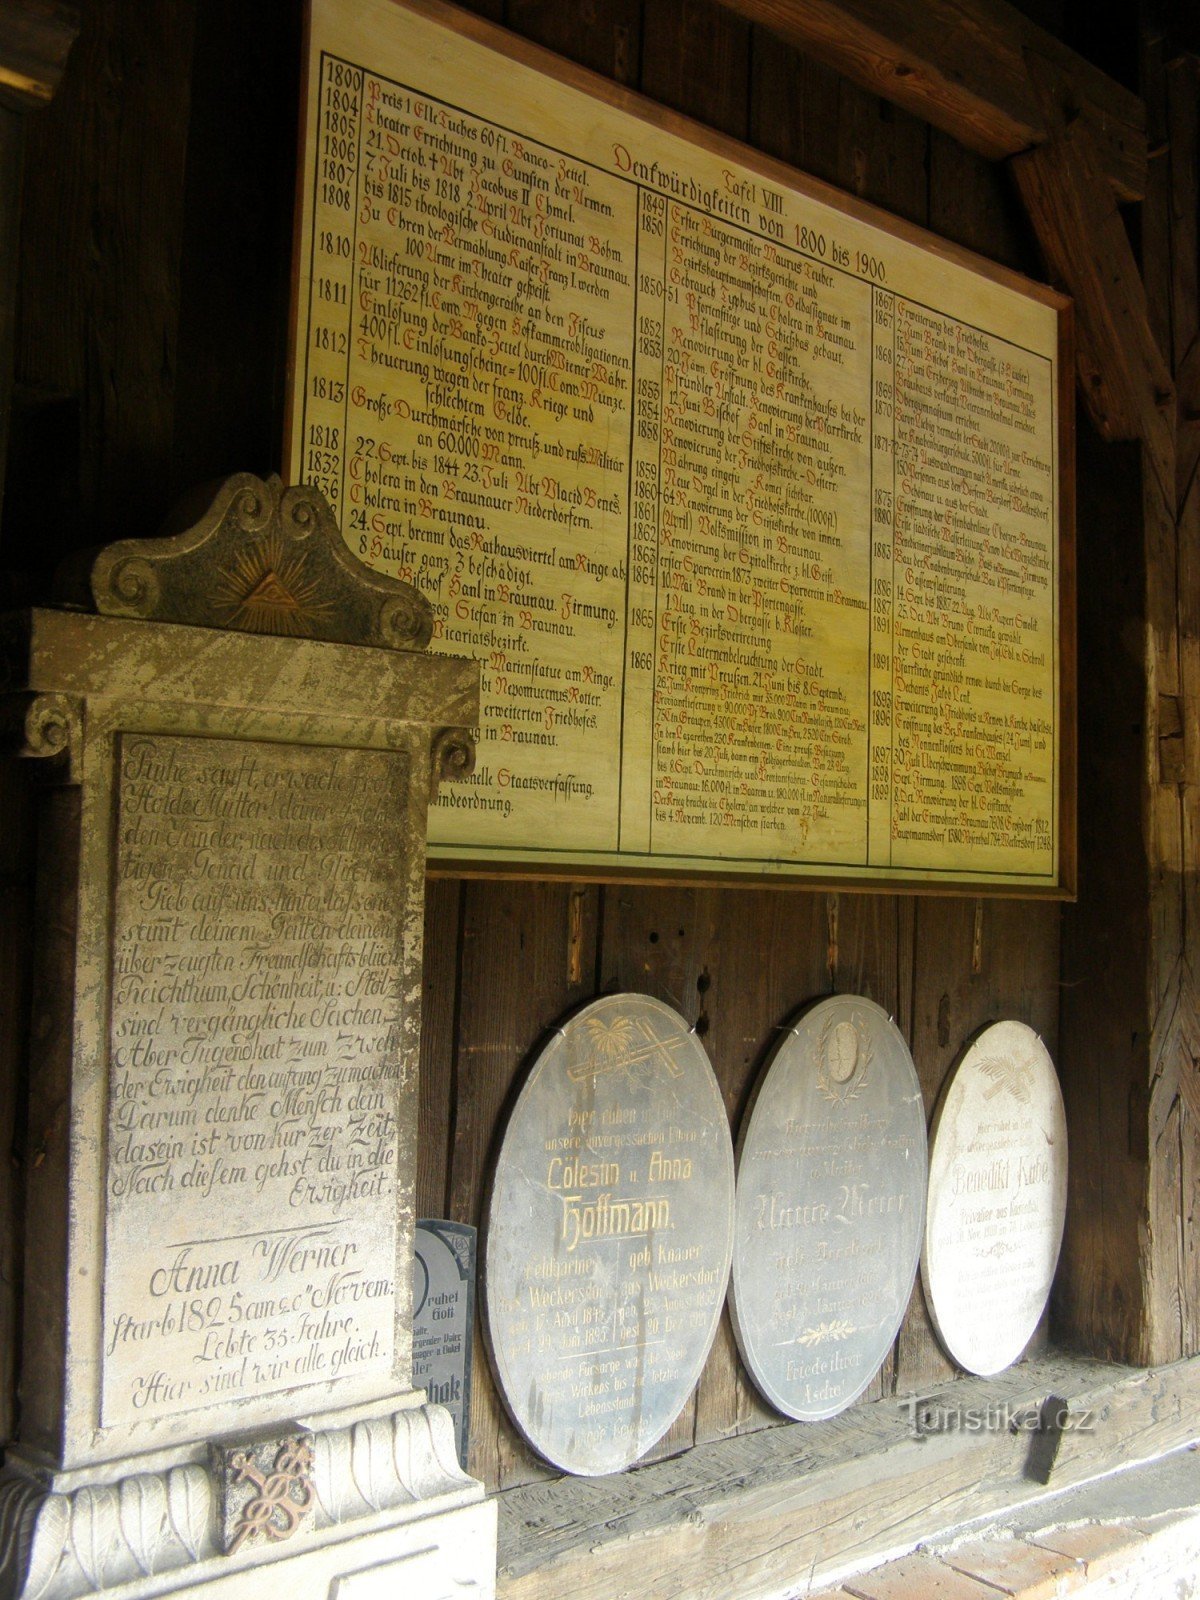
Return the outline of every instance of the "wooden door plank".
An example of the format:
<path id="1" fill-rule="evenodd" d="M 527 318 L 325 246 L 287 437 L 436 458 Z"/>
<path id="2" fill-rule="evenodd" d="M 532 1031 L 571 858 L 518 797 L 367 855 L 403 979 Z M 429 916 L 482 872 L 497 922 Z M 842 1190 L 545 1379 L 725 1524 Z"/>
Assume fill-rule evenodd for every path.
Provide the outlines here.
<path id="1" fill-rule="evenodd" d="M 1079 524 L 1090 531 L 1079 547 L 1079 744 L 1083 755 L 1079 796 L 1080 867 L 1078 902 L 1064 912 L 1060 1068 L 1070 1134 L 1069 1187 L 1066 1232 L 1054 1298 L 1056 1324 L 1064 1340 L 1101 1358 L 1129 1359 L 1139 1347 L 1143 1305 L 1139 1253 L 1144 1225 L 1149 1038 L 1146 983 L 1149 966 L 1149 873 L 1143 841 L 1145 776 L 1144 541 L 1137 535 L 1142 513 L 1140 454 L 1134 447 L 1105 447 L 1086 424 L 1078 432 Z M 1122 618 L 1114 643 L 1114 617 Z"/>
<path id="2" fill-rule="evenodd" d="M 418 1216 L 434 1218 L 447 1217 L 450 1154 L 455 1135 L 454 1066 L 459 990 L 459 951 L 463 890 L 461 880 L 446 879 L 427 882 L 425 902 L 416 1196 Z"/>
<path id="3" fill-rule="evenodd" d="M 77 470 L 68 454 L 60 473 L 70 483 L 78 471 L 78 501 L 60 506 L 65 539 L 95 544 L 130 533 L 130 483 L 137 483 L 137 528 L 153 528 L 169 509 L 180 260 L 195 0 L 127 7 L 113 0 L 91 3 L 53 105 L 29 122 L 26 173 L 54 173 L 54 181 L 26 182 L 20 251 L 23 292 L 14 359 L 16 386 L 30 393 L 65 397 L 79 422 Z M 32 568 L 52 564 L 64 553 L 33 539 L 21 558 Z M 9 481 L 10 505 L 38 505 L 46 490 Z"/>
<path id="4" fill-rule="evenodd" d="M 301 70 L 302 8 L 248 8 L 238 0 L 207 0 L 197 9 L 182 224 L 176 382 L 172 426 L 170 491 L 173 500 L 237 467 L 265 475 L 279 467 L 281 421 L 277 399 L 284 388 L 291 292 L 297 108 Z M 227 230 L 213 219 L 238 217 L 238 249 L 230 250 Z"/>
<path id="5" fill-rule="evenodd" d="M 508 0 L 505 17 L 509 27 L 531 40 L 619 83 L 636 86 L 640 58 L 641 8 L 637 0 L 607 0 L 601 4 L 591 3 L 585 6 L 566 6 L 559 0 Z"/>
<path id="6" fill-rule="evenodd" d="M 690 1027 L 697 1023 L 706 994 L 700 983 L 707 976 L 706 955 L 713 933 L 713 907 L 715 891 L 667 887 L 614 886 L 605 892 L 600 932 L 600 985 L 602 992 L 630 992 L 651 995 L 675 1009 Z M 692 1392 L 670 1429 L 643 1459 L 657 1460 L 691 1447 L 696 1437 L 696 1391 Z"/>
<path id="7" fill-rule="evenodd" d="M 645 0 L 641 89 L 646 95 L 740 140 L 747 138 L 750 26 L 714 0 Z"/>
<path id="8" fill-rule="evenodd" d="M 925 165 L 929 129 L 919 119 L 858 88 L 826 67 L 783 47 L 761 28 L 754 35 L 750 138 L 761 148 L 808 173 L 921 225 L 927 221 L 928 198 Z"/>
<path id="9" fill-rule="evenodd" d="M 1200 1350 L 1200 1122 L 1193 1116 L 1189 1107 L 1181 1103 L 1179 1110 L 1180 1132 L 1179 1194 L 1181 1209 L 1180 1312 L 1182 1353 L 1185 1357 Z M 1194 1061 L 1184 1064 L 1184 1070 L 1192 1072 L 1193 1080 L 1199 1069 Z"/>
<path id="10" fill-rule="evenodd" d="M 1010 183 L 1000 181 L 994 165 L 939 130 L 931 130 L 929 159 L 929 227 L 935 232 L 1014 269 L 1029 272 L 1036 262 L 1036 248 L 1030 224 Z"/>
<path id="11" fill-rule="evenodd" d="M 1200 335 L 1200 229 L 1196 197 L 1200 187 L 1200 58 L 1188 55 L 1170 62 L 1165 71 L 1166 136 L 1169 144 L 1173 342 L 1171 350 L 1172 363 L 1177 374 Z"/>
<path id="12" fill-rule="evenodd" d="M 713 897 L 714 940 L 706 950 L 698 983 L 708 981 L 701 999 L 706 1044 L 725 1097 L 735 1143 L 757 1080 L 788 1019 L 804 1004 L 827 989 L 825 896 L 809 892 L 741 891 L 732 888 Z M 696 1438 L 698 1443 L 779 1423 L 782 1419 L 763 1401 L 740 1360 L 727 1312 L 701 1380 L 697 1397 Z"/>
<path id="13" fill-rule="evenodd" d="M 1181 1192 L 1182 1126 L 1185 1116 L 1181 1100 L 1177 1096 L 1151 1154 L 1148 1212 L 1148 1235 L 1145 1248 L 1146 1299 L 1154 1349 L 1164 1361 L 1179 1360 L 1185 1353 L 1183 1342 L 1183 1197 Z"/>
<path id="14" fill-rule="evenodd" d="M 534 1050 L 550 1028 L 572 1006 L 591 995 L 594 963 L 589 954 L 576 967 L 580 979 L 573 983 L 568 963 L 572 885 L 476 881 L 465 884 L 462 922 L 460 995 L 454 1090 L 456 1113 L 450 1172 L 450 1217 L 482 1227 L 489 1169 L 504 1128 L 505 1113 Z M 540 1476 L 546 1471 L 520 1441 L 503 1410 L 480 1342 L 477 1338 L 472 1393 L 471 1470 L 493 1489 Z M 594 939 L 596 890 L 592 890 L 584 922 L 589 943 Z"/>
<path id="15" fill-rule="evenodd" d="M 1166 41 L 1158 29 L 1143 41 L 1140 77 L 1146 108 L 1149 155 L 1145 203 L 1140 217 L 1141 267 L 1147 293 L 1148 317 L 1161 351 L 1171 367 L 1175 364 L 1171 283 L 1171 181 L 1172 153 L 1168 135 L 1166 68 L 1163 57 Z"/>

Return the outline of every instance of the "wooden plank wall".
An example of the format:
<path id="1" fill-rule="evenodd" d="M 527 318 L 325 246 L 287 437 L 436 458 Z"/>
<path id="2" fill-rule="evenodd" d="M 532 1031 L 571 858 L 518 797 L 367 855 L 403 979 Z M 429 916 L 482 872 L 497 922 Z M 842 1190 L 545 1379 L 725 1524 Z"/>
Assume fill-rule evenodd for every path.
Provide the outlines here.
<path id="1" fill-rule="evenodd" d="M 1200 925 L 1196 918 L 1197 802 L 1200 795 L 1200 658 L 1197 623 L 1200 535 L 1200 459 L 1197 121 L 1200 83 L 1195 55 L 1176 53 L 1160 22 L 1143 29 L 1140 66 L 1150 145 L 1148 180 L 1136 235 L 1140 248 L 1139 335 L 1129 348 L 1152 349 L 1162 370 L 1135 429 L 1143 443 L 1102 447 L 1083 429 L 1080 439 L 1080 615 L 1081 849 L 1080 900 L 1064 917 L 1061 1064 L 1073 1148 L 1064 1267 L 1055 1290 L 1059 1328 L 1096 1355 L 1140 1363 L 1169 1362 L 1196 1351 L 1199 1241 L 1195 1179 L 1200 1168 Z"/>
<path id="2" fill-rule="evenodd" d="M 225 0 L 91 0 L 60 98 L 31 131 L 21 297 L 17 418 L 0 563 L 18 569 L 17 593 L 37 594 L 61 551 L 119 533 L 150 532 L 186 484 L 241 469 L 272 471 L 278 460 L 294 152 L 298 5 L 252 8 Z M 974 1029 L 1003 1015 L 1027 1020 L 1057 1049 L 1060 913 L 1054 905 L 785 890 L 705 890 L 450 881 L 432 883 L 427 910 L 419 1204 L 422 1212 L 476 1222 L 503 1112 L 538 1041 L 567 1009 L 609 989 L 640 989 L 677 1006 L 708 1046 L 734 1125 L 778 1029 L 801 1004 L 834 991 L 861 991 L 887 1007 L 911 1042 L 930 1109 L 949 1064 Z M 1036 266 L 1020 211 L 999 170 L 706 0 L 475 0 L 472 9 L 852 192 L 1016 267 Z M 738 1363 L 728 1325 L 723 1325 L 699 1387 L 659 1453 L 772 1425 Z M 476 1351 L 472 1468 L 497 1488 L 542 1474 L 504 1417 L 481 1350 Z M 918 1288 L 898 1345 L 871 1393 L 927 1390 L 952 1376 L 933 1339 Z M 12 1263 L 0 1248 L 0 1340 L 11 1350 Z M 25 871 L 7 832 L 1 868 L 19 888 Z M 0 1105 L 0 1141 L 8 1141 L 12 1096 Z"/>

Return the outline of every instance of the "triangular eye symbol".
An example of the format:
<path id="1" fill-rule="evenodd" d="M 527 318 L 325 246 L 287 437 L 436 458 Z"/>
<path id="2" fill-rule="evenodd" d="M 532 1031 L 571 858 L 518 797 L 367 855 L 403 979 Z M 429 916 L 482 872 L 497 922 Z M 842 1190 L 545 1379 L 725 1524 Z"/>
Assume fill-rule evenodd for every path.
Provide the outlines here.
<path id="1" fill-rule="evenodd" d="M 238 610 L 247 611 L 258 607 L 275 610 L 297 610 L 298 603 L 296 599 L 285 586 L 274 571 L 270 570 L 263 577 L 259 583 L 243 600 Z"/>

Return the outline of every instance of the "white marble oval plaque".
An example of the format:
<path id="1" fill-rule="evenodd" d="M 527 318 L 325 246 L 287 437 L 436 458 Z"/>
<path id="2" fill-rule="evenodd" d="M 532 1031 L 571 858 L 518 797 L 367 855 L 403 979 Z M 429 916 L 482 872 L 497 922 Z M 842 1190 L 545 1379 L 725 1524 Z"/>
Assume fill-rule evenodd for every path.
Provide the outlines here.
<path id="1" fill-rule="evenodd" d="M 570 1018 L 540 1053 L 518 1098 L 505 1133 L 492 1185 L 485 1250 L 485 1307 L 489 1350 L 506 1405 L 525 1438 L 547 1460 L 568 1472 L 601 1475 L 630 1466 L 666 1432 L 698 1379 L 716 1330 L 728 1280 L 733 1226 L 733 1151 L 722 1097 L 704 1049 L 678 1014 L 652 997 L 622 994 L 600 998 Z"/>
<path id="2" fill-rule="evenodd" d="M 972 1373 L 988 1377 L 1013 1364 L 1031 1338 L 1045 1308 L 1057 1263 L 1065 1216 L 1067 1175 L 1067 1132 L 1063 1103 L 1053 1062 L 1037 1034 L 1023 1022 L 1005 1021 L 986 1028 L 967 1049 L 943 1093 L 934 1122 L 922 1269 L 926 1297 L 938 1337 L 953 1360 Z"/>
<path id="3" fill-rule="evenodd" d="M 784 1035 L 762 1075 L 742 1130 L 739 1148 L 731 1314 L 742 1358 L 764 1397 L 783 1415 L 814 1421 L 837 1414 L 868 1386 L 896 1335 L 911 1293 L 919 1255 L 926 1181 L 925 1117 L 919 1084 L 905 1040 L 880 1006 L 859 996 L 836 996 L 809 1008 Z"/>

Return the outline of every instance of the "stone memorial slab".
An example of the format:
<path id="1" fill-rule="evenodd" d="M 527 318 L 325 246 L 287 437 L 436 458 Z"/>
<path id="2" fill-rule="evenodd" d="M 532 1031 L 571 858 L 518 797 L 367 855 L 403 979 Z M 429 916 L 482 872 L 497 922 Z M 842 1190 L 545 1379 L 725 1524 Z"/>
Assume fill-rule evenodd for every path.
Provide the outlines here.
<path id="1" fill-rule="evenodd" d="M 954 1361 L 971 1373 L 989 1377 L 1015 1362 L 1033 1334 L 1049 1298 L 1062 1238 L 1067 1196 L 1067 1133 L 1064 1106 L 1053 1062 L 1037 1034 L 1024 1023 L 1008 1020 L 987 1027 L 967 1049 L 945 1089 L 935 1117 L 930 1164 L 929 1197 L 921 1265 L 926 1298 L 940 1340 Z"/>
<path id="2" fill-rule="evenodd" d="M 101 1423 L 109 1425 L 198 1410 L 221 1399 L 333 1383 L 346 1400 L 389 1380 L 395 1356 L 400 988 L 397 907 L 404 886 L 406 757 L 394 753 L 126 734 L 117 737 L 118 789 Z"/>
<path id="3" fill-rule="evenodd" d="M 739 1140 L 734 1261 L 729 1304 L 739 1349 L 754 1381 L 768 1402 L 788 1417 L 814 1421 L 837 1414 L 867 1388 L 895 1337 L 909 1300 L 918 1262 L 926 1182 L 925 1120 L 920 1087 L 904 1037 L 879 1006 L 859 996 L 836 996 L 812 1007 L 783 1035 L 761 1078 Z"/>
<path id="4" fill-rule="evenodd" d="M 471 1226 L 441 1219 L 418 1221 L 414 1241 L 413 1284 L 413 1383 L 425 1390 L 430 1401 L 446 1407 L 454 1422 L 459 1462 L 465 1469 L 468 1453 L 477 1230 Z"/>
<path id="5" fill-rule="evenodd" d="M 479 1600 L 494 1594 L 495 1509 L 456 1462 L 452 1420 L 412 1385 L 412 1275 L 426 810 L 437 781 L 469 769 L 479 673 L 473 663 L 429 656 L 430 606 L 411 586 L 367 572 L 350 554 L 320 493 L 241 475 L 215 488 L 166 535 L 90 552 L 62 582 L 72 608 L 15 612 L 0 625 L 0 713 L 37 776 L 39 858 L 29 1105 L 40 1146 L 28 1176 L 21 1425 L 0 1477 L 0 1600 L 66 1600 L 96 1592 L 127 1600 L 177 1593 L 221 1600 L 324 1596 L 345 1576 L 422 1556 L 443 1574 L 465 1566 Z"/>
<path id="6" fill-rule="evenodd" d="M 510 1118 L 497 1162 L 489 1208 L 485 1249 L 485 1293 L 488 1345 L 504 1400 L 523 1435 L 543 1457 L 570 1473 L 604 1474 L 632 1465 L 670 1427 L 700 1375 L 717 1327 L 729 1273 L 733 1225 L 733 1152 L 722 1097 L 703 1047 L 677 1012 L 655 999 L 633 993 L 605 996 L 582 1009 L 557 1030 L 533 1065 Z"/>

